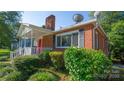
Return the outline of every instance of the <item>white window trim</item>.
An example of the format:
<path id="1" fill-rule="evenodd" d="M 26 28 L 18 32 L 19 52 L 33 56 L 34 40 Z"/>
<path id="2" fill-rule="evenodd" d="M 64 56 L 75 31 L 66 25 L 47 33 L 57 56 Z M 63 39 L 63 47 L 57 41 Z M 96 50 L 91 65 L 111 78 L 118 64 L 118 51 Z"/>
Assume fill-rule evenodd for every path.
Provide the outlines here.
<path id="1" fill-rule="evenodd" d="M 60 46 L 61 47 L 57 46 L 57 36 L 62 36 L 69 35 L 74 33 L 78 33 L 78 48 L 79 46 L 79 31 L 78 30 L 76 31 L 70 32 L 60 33 L 62 34 L 57 34 L 55 37 L 55 47 L 58 48 L 67 48 L 71 46 Z M 71 38 L 71 44 L 72 46 L 72 36 Z M 60 42 L 62 43 L 62 39 L 60 39 L 61 41 Z"/>

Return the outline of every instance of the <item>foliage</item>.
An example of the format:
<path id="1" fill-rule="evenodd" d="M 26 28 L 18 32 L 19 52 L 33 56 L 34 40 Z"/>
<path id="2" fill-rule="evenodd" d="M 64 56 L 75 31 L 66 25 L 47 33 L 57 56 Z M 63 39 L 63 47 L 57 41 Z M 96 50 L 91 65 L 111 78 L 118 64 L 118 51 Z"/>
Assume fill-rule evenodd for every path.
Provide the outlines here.
<path id="1" fill-rule="evenodd" d="M 107 32 L 111 32 L 112 29 L 111 28 L 112 24 L 122 20 L 124 20 L 124 12 L 122 11 L 102 11 L 99 18 L 99 21 L 106 33 Z M 95 18 L 93 17 L 94 13 L 93 11 L 91 12 L 89 12 L 90 19 L 91 18 Z"/>
<path id="2" fill-rule="evenodd" d="M 64 68 L 64 61 L 63 56 L 63 52 L 59 51 L 53 51 L 49 53 L 49 54 L 51 58 L 51 60 L 53 64 L 56 69 L 60 69 Z"/>
<path id="3" fill-rule="evenodd" d="M 18 27 L 19 29 L 20 23 L 19 23 L 21 20 L 21 12 L 15 11 L 4 11 L 0 12 L 0 48 L 10 48 L 11 42 L 14 40 L 17 33 Z"/>
<path id="4" fill-rule="evenodd" d="M 100 23 L 104 30 L 108 35 L 109 41 L 109 45 L 110 55 L 113 59 L 117 59 L 118 57 L 122 62 L 122 56 L 124 56 L 124 53 L 122 52 L 124 44 L 123 39 L 124 41 L 123 36 L 124 36 L 123 34 L 124 30 L 123 32 L 124 24 L 123 26 L 124 20 L 123 22 L 124 18 L 124 12 L 122 11 L 102 11 L 99 19 L 99 23 Z M 90 18 L 94 18 L 93 17 L 94 12 L 90 12 L 89 14 Z M 121 42 L 118 42 L 119 41 Z"/>
<path id="5" fill-rule="evenodd" d="M 1 78 L 9 74 L 15 70 L 11 67 L 3 67 L 1 68 L 0 69 L 0 78 Z"/>
<path id="6" fill-rule="evenodd" d="M 46 50 L 42 52 L 39 54 L 39 57 L 43 65 L 50 65 L 51 64 L 51 60 L 49 55 L 50 51 L 48 50 Z"/>
<path id="7" fill-rule="evenodd" d="M 15 71 L 7 75 L 0 79 L 0 80 L 5 81 L 18 81 L 23 80 L 24 75 L 23 77 L 21 73 L 22 72 Z"/>
<path id="8" fill-rule="evenodd" d="M 69 48 L 65 50 L 64 57 L 65 65 L 66 69 L 70 70 L 69 71 L 70 76 L 71 75 L 73 80 L 99 80 L 106 79 L 109 73 L 110 73 L 111 63 L 111 62 L 102 51 L 93 50 L 89 49 L 75 48 Z"/>
<path id="9" fill-rule="evenodd" d="M 35 74 L 31 76 L 29 80 L 36 81 L 54 81 L 58 80 L 58 77 L 55 75 L 49 72 L 39 72 L 35 73 Z"/>
<path id="10" fill-rule="evenodd" d="M 111 47 L 110 48 L 112 55 L 113 58 L 116 58 L 122 60 L 120 61 L 124 61 L 124 50 L 123 52 L 124 48 L 124 21 L 122 21 L 124 20 L 120 21 L 112 25 L 112 30 L 109 34 L 109 38 L 111 42 L 110 43 Z"/>
<path id="11" fill-rule="evenodd" d="M 7 56 L 1 56 L 0 59 L 0 61 L 6 61 L 10 58 Z"/>
<path id="12" fill-rule="evenodd" d="M 7 67 L 11 67 L 11 64 L 9 63 L 0 62 L 0 68 Z"/>
<path id="13" fill-rule="evenodd" d="M 19 71 L 23 73 L 24 74 L 29 74 L 29 75 L 35 72 L 36 70 L 37 72 L 37 69 L 41 66 L 40 59 L 36 56 L 32 55 L 34 56 L 25 56 L 19 57 L 14 59 L 14 65 L 17 71 Z"/>

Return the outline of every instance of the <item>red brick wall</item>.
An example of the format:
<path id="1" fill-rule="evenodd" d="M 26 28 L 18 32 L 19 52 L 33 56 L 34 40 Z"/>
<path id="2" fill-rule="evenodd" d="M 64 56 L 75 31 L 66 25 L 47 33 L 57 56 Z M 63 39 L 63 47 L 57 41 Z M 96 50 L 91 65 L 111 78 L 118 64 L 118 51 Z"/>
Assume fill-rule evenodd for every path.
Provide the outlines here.
<path id="1" fill-rule="evenodd" d="M 53 48 L 53 36 L 51 35 L 47 36 L 44 36 L 42 40 L 43 44 L 43 46 L 42 44 L 43 48 Z"/>
<path id="2" fill-rule="evenodd" d="M 81 29 L 85 30 L 84 31 L 84 48 L 88 48 L 92 49 L 92 33 L 93 25 L 87 25 L 85 26 L 84 26 L 72 29 L 68 30 L 66 30 L 62 32 L 61 33 L 71 32 L 76 31 L 76 30 L 79 31 Z M 53 50 L 64 50 L 64 48 L 56 48 Z M 61 34 L 60 33 L 59 31 L 57 34 Z M 83 42 L 83 41 L 82 40 L 82 42 Z"/>
<path id="3" fill-rule="evenodd" d="M 51 15 L 47 17 L 46 20 L 45 28 L 52 30 L 55 30 L 55 16 L 53 15 Z"/>
<path id="4" fill-rule="evenodd" d="M 93 30 L 92 32 L 93 28 L 93 25 L 85 25 L 87 26 L 79 27 L 74 29 L 66 30 L 60 33 L 72 32 L 73 31 L 77 31 L 75 30 L 79 31 L 79 29 L 84 29 L 84 48 L 87 48 L 92 49 L 93 47 Z M 55 50 L 60 51 L 58 50 L 62 51 L 65 49 L 63 48 L 55 48 L 55 40 L 53 35 L 49 35 L 51 36 L 44 36 L 42 40 L 43 44 L 43 46 L 42 44 L 43 48 L 50 48 L 50 47 L 54 49 L 52 50 Z M 107 47 L 104 47 L 108 44 L 105 43 L 106 38 L 104 34 L 100 31 L 97 30 L 99 39 L 99 41 L 98 39 L 99 43 L 98 47 L 99 45 L 98 49 L 100 49 L 104 51 L 106 54 L 108 52 L 107 49 L 108 51 Z M 58 34 L 57 32 L 56 34 Z"/>
<path id="5" fill-rule="evenodd" d="M 106 36 L 101 32 L 97 30 L 96 30 L 98 33 L 98 40 L 99 44 L 98 45 L 98 49 L 102 50 L 104 53 L 108 54 L 108 49 L 106 40 L 107 40 Z"/>
<path id="6" fill-rule="evenodd" d="M 92 49 L 93 40 L 92 35 L 93 37 L 92 33 L 93 35 L 92 31 L 93 33 L 92 28 L 94 28 L 90 25 L 85 27 L 84 38 L 84 48 L 88 48 Z"/>

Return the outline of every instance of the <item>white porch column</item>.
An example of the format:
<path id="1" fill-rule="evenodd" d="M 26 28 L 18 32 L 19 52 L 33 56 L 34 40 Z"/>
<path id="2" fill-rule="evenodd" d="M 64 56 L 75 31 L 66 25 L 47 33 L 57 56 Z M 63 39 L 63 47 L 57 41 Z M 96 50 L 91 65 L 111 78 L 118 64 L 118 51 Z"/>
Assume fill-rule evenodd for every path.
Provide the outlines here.
<path id="1" fill-rule="evenodd" d="M 32 28 L 31 30 L 31 41 L 30 39 L 31 43 L 31 55 L 32 53 L 32 48 L 33 40 L 32 36 L 33 32 L 32 34 Z"/>
<path id="2" fill-rule="evenodd" d="M 19 55 L 23 54 L 22 53 L 22 42 L 20 37 L 19 39 Z"/>
<path id="3" fill-rule="evenodd" d="M 26 55 L 26 35 L 24 38 L 24 49 L 23 47 L 24 51 L 24 55 Z"/>

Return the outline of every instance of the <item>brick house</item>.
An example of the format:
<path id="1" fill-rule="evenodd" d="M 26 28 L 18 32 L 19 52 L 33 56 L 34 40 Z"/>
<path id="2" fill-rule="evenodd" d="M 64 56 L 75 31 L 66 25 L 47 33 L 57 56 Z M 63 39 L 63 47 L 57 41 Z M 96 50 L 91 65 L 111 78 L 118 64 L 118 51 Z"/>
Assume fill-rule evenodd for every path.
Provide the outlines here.
<path id="1" fill-rule="evenodd" d="M 51 15 L 46 18 L 45 26 L 41 27 L 36 26 L 29 24 L 23 24 L 21 25 L 19 30 L 17 36 L 19 40 L 19 41 L 17 44 L 16 55 L 28 55 L 38 53 L 43 51 L 44 50 L 56 50 L 62 51 L 67 48 L 71 46 L 73 46 L 81 48 L 86 48 L 99 50 L 99 49 L 103 51 L 106 54 L 108 54 L 108 49 L 107 38 L 106 34 L 100 25 L 95 25 L 97 24 L 97 20 L 95 19 L 90 20 L 85 22 L 81 22 L 73 25 L 72 26 L 64 27 L 56 31 L 55 30 L 55 16 L 53 15 Z"/>

